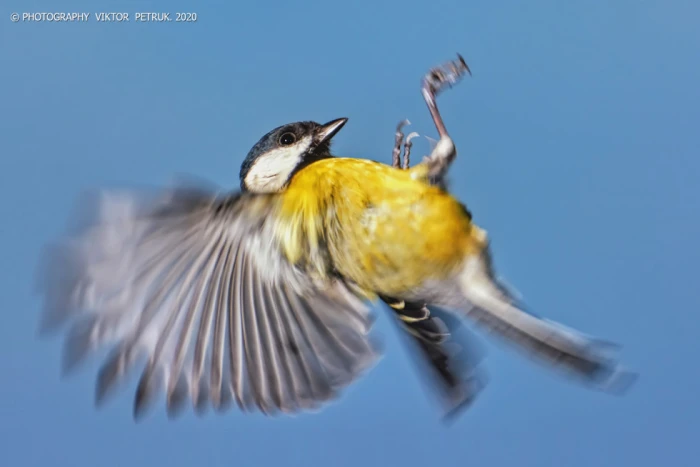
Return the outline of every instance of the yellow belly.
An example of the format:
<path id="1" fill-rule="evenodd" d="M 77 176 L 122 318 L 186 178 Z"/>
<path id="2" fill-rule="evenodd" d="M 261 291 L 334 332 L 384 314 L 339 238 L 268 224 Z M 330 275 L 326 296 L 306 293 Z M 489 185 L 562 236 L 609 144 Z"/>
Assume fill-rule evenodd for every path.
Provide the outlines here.
<path id="1" fill-rule="evenodd" d="M 400 297 L 430 280 L 443 280 L 457 272 L 467 255 L 481 251 L 485 240 L 481 231 L 471 223 L 468 215 L 460 203 L 448 194 L 424 181 L 421 165 L 406 171 L 368 160 L 344 158 L 331 158 L 313 163 L 295 175 L 284 194 L 281 209 L 281 216 L 291 223 L 282 241 L 290 261 L 311 263 L 318 272 L 333 268 L 368 292 Z"/>

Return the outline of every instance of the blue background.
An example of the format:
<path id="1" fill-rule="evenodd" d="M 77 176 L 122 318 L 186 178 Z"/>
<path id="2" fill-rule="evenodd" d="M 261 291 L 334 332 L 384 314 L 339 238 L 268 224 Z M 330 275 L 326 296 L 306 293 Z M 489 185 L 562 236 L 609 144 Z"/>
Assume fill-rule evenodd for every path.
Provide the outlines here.
<path id="1" fill-rule="evenodd" d="M 10 1 L 0 6 L 0 193 L 0 285 L 0 466 L 171 466 L 361 465 L 620 466 L 697 465 L 700 416 L 698 244 L 700 233 L 700 130 L 698 2 L 653 0 L 519 1 L 290 2 L 284 5 L 227 2 L 105 1 Z M 442 424 L 386 314 L 380 314 L 377 331 L 385 337 L 387 354 L 378 367 L 319 414 L 273 419 L 235 412 L 198 418 L 190 412 L 176 422 L 168 422 L 162 406 L 140 425 L 131 421 L 132 386 L 99 412 L 91 404 L 97 364 L 69 379 L 60 379 L 60 339 L 38 339 L 36 329 L 40 303 L 32 294 L 32 277 L 40 246 L 60 234 L 76 194 L 89 187 L 138 183 L 166 184 L 174 173 L 188 173 L 236 188 L 239 164 L 252 144 L 271 127 L 294 120 L 351 118 L 334 143 L 337 154 L 389 161 L 396 121 L 409 117 L 413 130 L 436 137 L 418 88 L 427 68 L 452 58 L 457 51 L 465 56 L 475 75 L 438 99 L 460 152 L 451 172 L 454 190 L 492 236 L 496 265 L 536 312 L 623 345 L 623 360 L 642 374 L 638 383 L 624 399 L 587 391 L 547 372 L 484 336 L 490 384 L 474 407 L 449 427 Z M 96 23 L 94 12 L 196 11 L 196 24 Z M 81 24 L 11 23 L 11 11 L 92 11 L 90 22 Z M 423 138 L 416 143 L 414 161 L 430 149 Z"/>

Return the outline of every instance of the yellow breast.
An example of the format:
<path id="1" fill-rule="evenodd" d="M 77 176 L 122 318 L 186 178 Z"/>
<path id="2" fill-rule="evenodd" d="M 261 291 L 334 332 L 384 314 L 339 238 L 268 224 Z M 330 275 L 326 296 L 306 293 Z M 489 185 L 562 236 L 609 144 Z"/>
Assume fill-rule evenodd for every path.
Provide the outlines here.
<path id="1" fill-rule="evenodd" d="M 345 158 L 331 158 L 316 162 L 303 169 L 294 176 L 283 196 L 280 215 L 289 223 L 281 240 L 288 258 L 295 263 L 303 262 L 322 275 L 333 269 L 355 282 L 364 290 L 398 297 L 431 279 L 438 280 L 447 278 L 461 266 L 466 255 L 480 251 L 484 245 L 483 233 L 473 224 L 462 205 L 450 195 L 426 182 L 424 167 L 420 164 L 409 170 L 401 170 L 369 160 Z"/>

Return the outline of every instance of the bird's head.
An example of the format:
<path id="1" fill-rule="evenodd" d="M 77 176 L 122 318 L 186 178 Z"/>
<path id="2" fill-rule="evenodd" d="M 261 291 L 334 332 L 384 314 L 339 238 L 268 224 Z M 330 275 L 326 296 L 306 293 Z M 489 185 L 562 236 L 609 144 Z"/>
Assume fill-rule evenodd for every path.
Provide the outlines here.
<path id="1" fill-rule="evenodd" d="M 274 129 L 262 137 L 252 148 L 245 159 L 241 167 L 240 176 L 241 189 L 248 192 L 261 193 L 279 192 L 283 190 L 291 178 L 297 171 L 315 161 L 326 158 L 332 157 L 330 153 L 330 142 L 332 138 L 343 126 L 347 122 L 347 118 L 339 118 L 322 125 L 311 121 L 291 123 Z"/>

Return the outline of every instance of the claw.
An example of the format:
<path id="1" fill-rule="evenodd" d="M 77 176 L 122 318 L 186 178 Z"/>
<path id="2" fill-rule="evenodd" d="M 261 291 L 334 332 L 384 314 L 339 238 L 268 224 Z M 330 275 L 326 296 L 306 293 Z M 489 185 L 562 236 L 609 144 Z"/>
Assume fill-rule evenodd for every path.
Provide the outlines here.
<path id="1" fill-rule="evenodd" d="M 441 66 L 431 69 L 424 79 L 424 85 L 427 85 L 433 94 L 436 95 L 443 90 L 446 86 L 450 87 L 459 82 L 466 72 L 471 76 L 471 71 L 463 57 L 458 54 L 458 59 L 447 63 Z"/>
<path id="2" fill-rule="evenodd" d="M 404 135 L 402 131 L 403 127 L 410 124 L 410 122 L 407 118 L 398 123 L 396 128 L 395 139 L 395 143 L 392 155 L 392 167 L 399 168 L 400 166 L 400 162 L 401 146 L 403 141 Z"/>
<path id="3" fill-rule="evenodd" d="M 465 72 L 466 71 L 469 75 L 470 76 L 472 76 L 472 73 L 468 65 L 462 55 L 458 53 L 457 56 L 461 66 Z"/>
<path id="4" fill-rule="evenodd" d="M 431 178 L 440 179 L 456 154 L 454 144 L 448 134 L 436 104 L 436 96 L 447 87 L 451 87 L 458 82 L 466 74 L 471 75 L 471 71 L 463 57 L 457 53 L 457 59 L 430 70 L 423 79 L 422 90 L 423 95 L 441 139 L 438 143 L 429 138 L 431 145 L 431 155 L 424 160 L 430 166 L 429 173 Z M 404 139 L 403 128 L 411 123 L 406 119 L 399 122 L 396 128 L 394 149 L 392 155 L 392 167 L 408 169 L 410 164 L 410 154 L 412 146 L 412 139 L 420 135 L 414 131 Z M 401 149 L 402 143 L 404 148 L 403 161 L 401 159 Z"/>
<path id="5" fill-rule="evenodd" d="M 458 82 L 464 76 L 465 72 L 471 75 L 471 71 L 462 56 L 458 54 L 458 60 L 449 62 L 439 67 L 431 69 L 424 78 L 422 89 L 423 95 L 432 117 L 439 133 L 441 137 L 446 137 L 447 133 L 435 101 L 436 96 L 446 87 L 451 87 Z"/>
<path id="6" fill-rule="evenodd" d="M 410 155 L 412 144 L 411 140 L 420 135 L 416 132 L 411 132 L 406 138 L 404 144 L 403 169 L 408 169 L 410 165 Z"/>
<path id="7" fill-rule="evenodd" d="M 456 155 L 456 148 L 446 129 L 436 103 L 436 96 L 447 87 L 451 87 L 458 82 L 467 73 L 471 76 L 471 71 L 462 56 L 458 54 L 458 58 L 439 67 L 431 69 L 424 78 L 422 88 L 422 93 L 440 137 L 440 139 L 433 149 L 430 155 L 424 160 L 429 166 L 430 178 L 437 181 L 442 179 L 452 161 Z"/>
<path id="8" fill-rule="evenodd" d="M 431 151 L 437 146 L 438 142 L 438 140 L 436 140 L 433 138 L 426 136 L 425 137 L 429 143 Z"/>
<path id="9" fill-rule="evenodd" d="M 404 119 L 398 123 L 396 130 L 398 136 L 399 133 L 401 133 L 403 137 L 402 130 L 405 125 L 406 126 L 411 125 L 411 123 L 408 119 Z"/>

